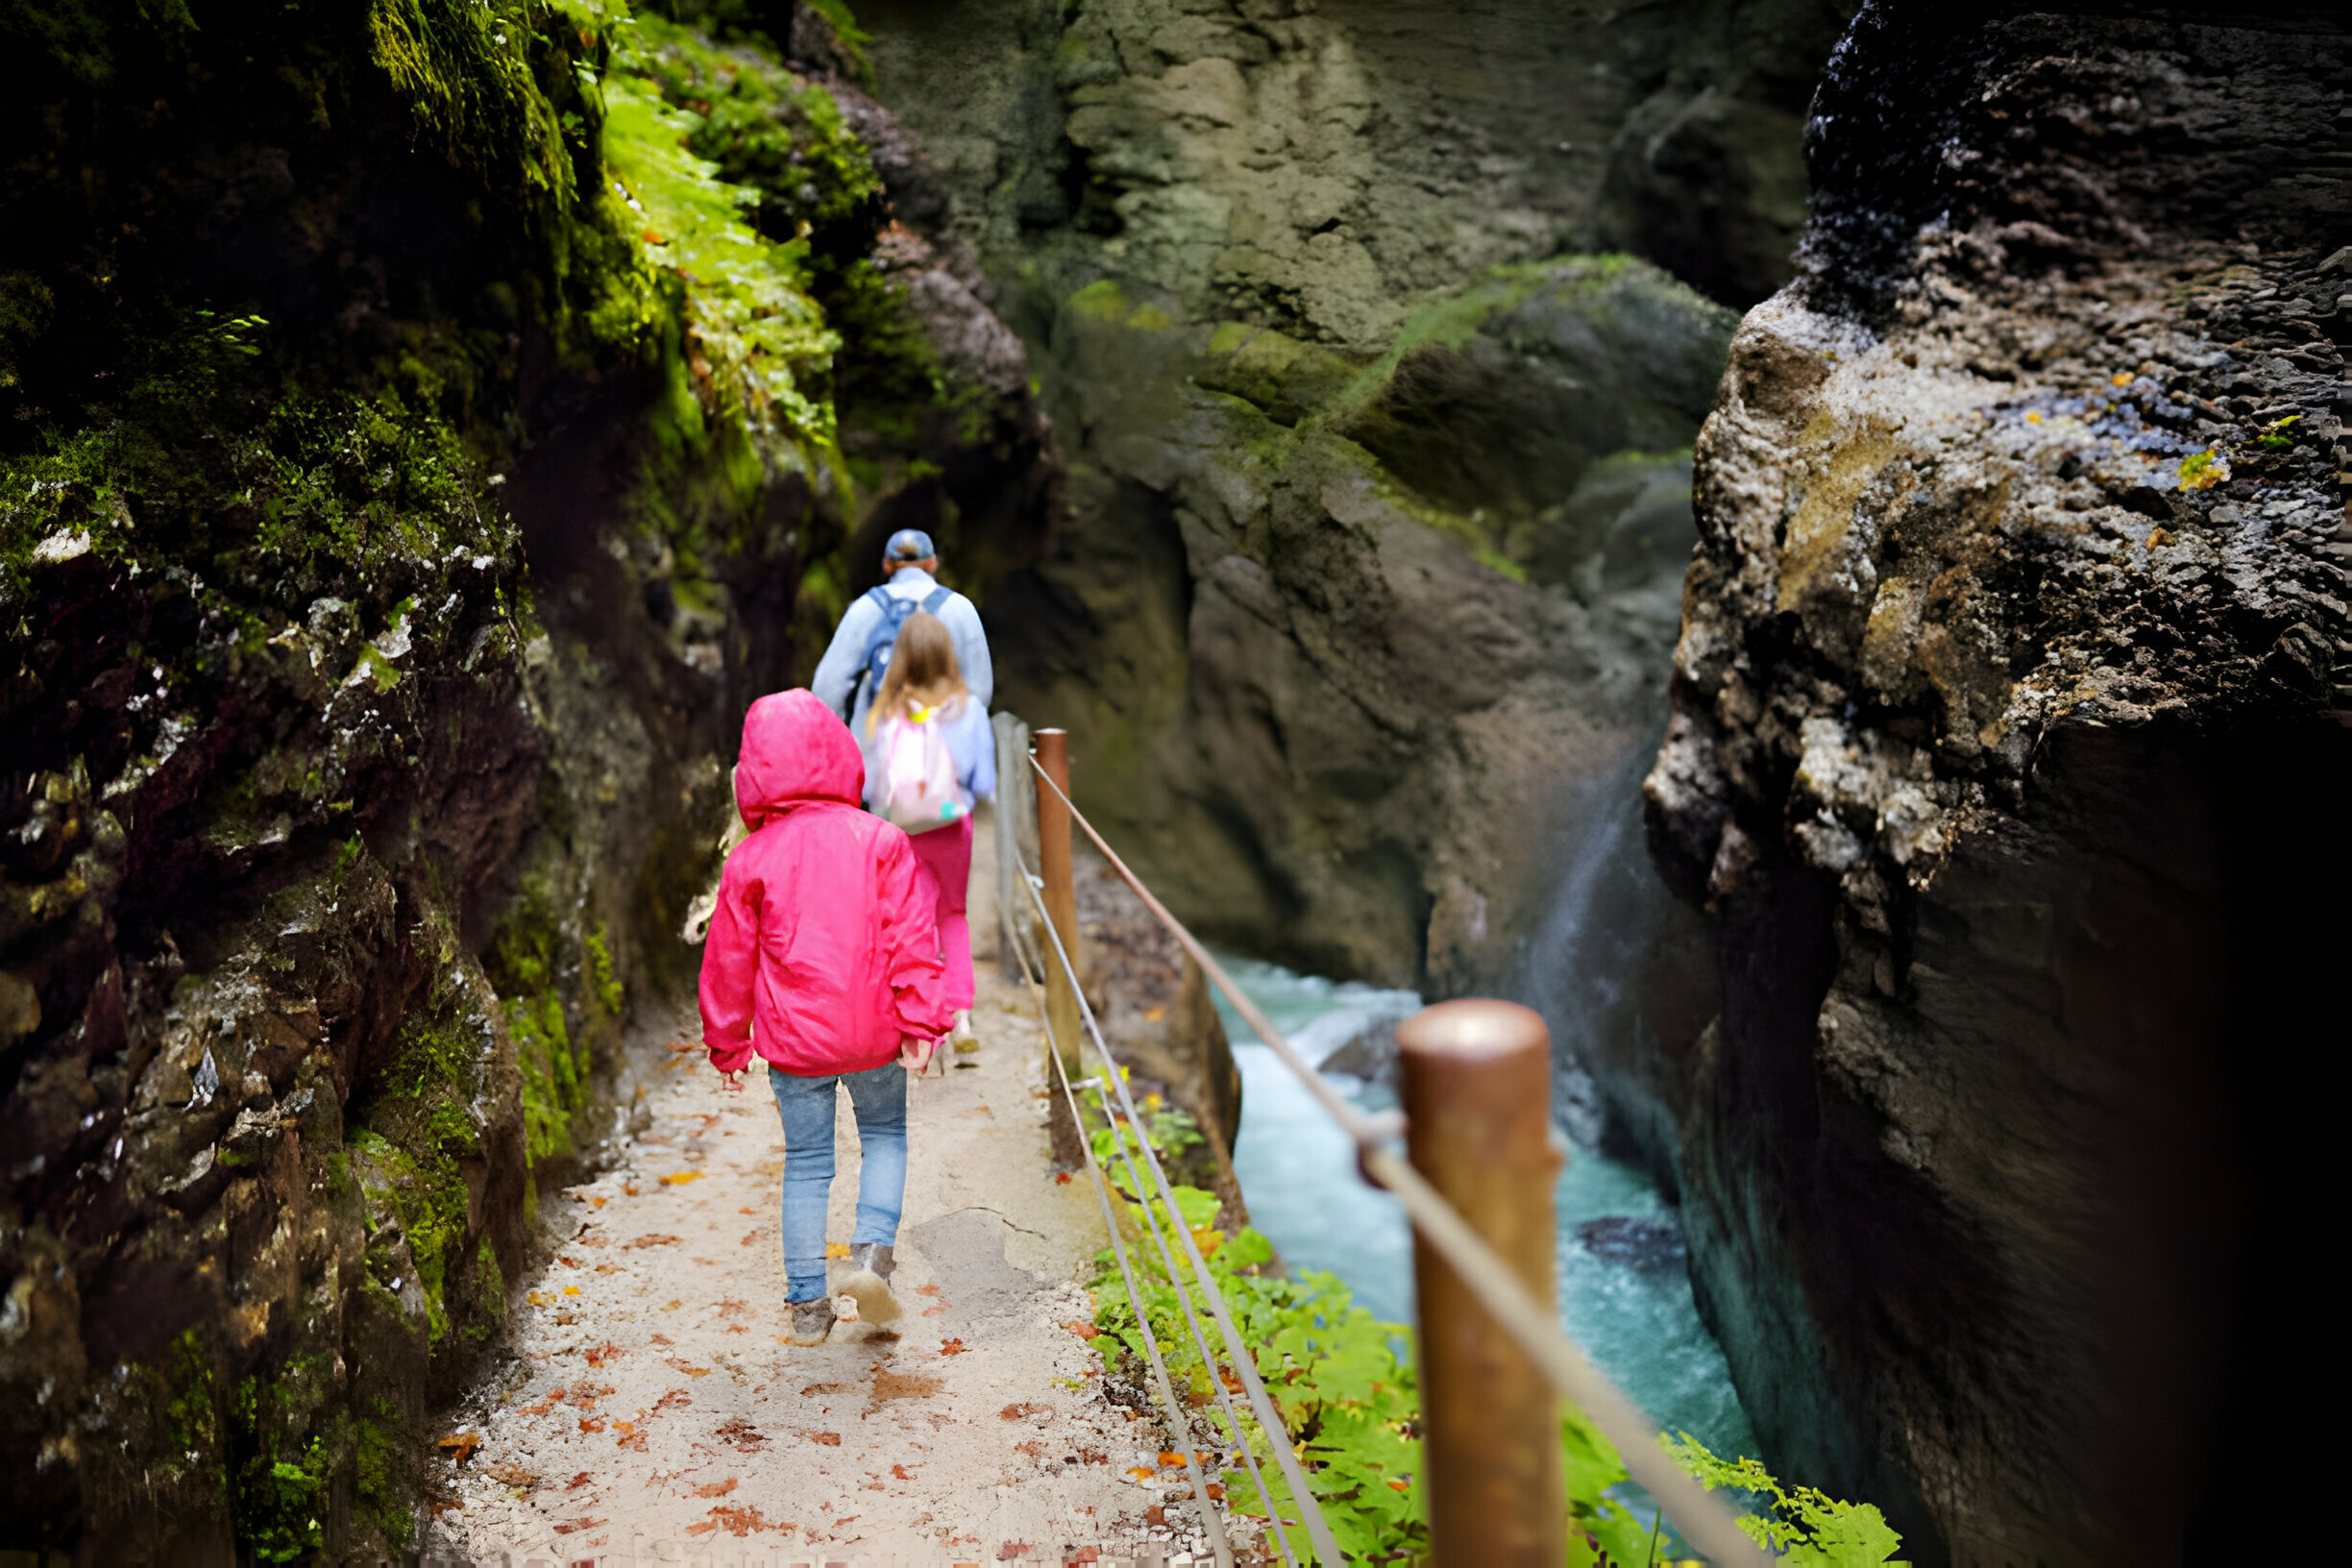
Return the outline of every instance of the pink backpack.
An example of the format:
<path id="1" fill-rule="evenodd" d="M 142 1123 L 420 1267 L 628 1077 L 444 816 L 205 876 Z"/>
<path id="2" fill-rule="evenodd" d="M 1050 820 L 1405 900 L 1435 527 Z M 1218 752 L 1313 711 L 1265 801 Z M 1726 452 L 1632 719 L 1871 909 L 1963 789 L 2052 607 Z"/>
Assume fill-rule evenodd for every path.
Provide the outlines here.
<path id="1" fill-rule="evenodd" d="M 875 741 L 882 783 L 882 815 L 912 835 L 953 824 L 972 810 L 972 797 L 960 787 L 954 758 L 938 723 L 939 709 L 927 709 L 919 719 L 892 718 L 877 724 Z"/>

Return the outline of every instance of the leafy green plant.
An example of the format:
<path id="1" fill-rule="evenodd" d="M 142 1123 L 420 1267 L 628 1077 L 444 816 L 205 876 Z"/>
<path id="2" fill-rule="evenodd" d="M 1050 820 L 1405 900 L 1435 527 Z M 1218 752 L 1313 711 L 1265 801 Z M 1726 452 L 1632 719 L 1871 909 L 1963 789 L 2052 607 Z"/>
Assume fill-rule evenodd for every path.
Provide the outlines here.
<path id="1" fill-rule="evenodd" d="M 1411 1329 L 1376 1319 L 1335 1275 L 1311 1270 L 1286 1278 L 1268 1272 L 1274 1249 L 1253 1227 L 1223 1234 L 1213 1229 L 1220 1203 L 1211 1192 L 1174 1187 L 1179 1220 L 1191 1232 L 1273 1402 L 1335 1542 L 1349 1562 L 1412 1561 L 1430 1549 L 1420 1447 L 1420 1412 Z M 1252 1423 L 1236 1433 L 1216 1405 L 1213 1378 L 1238 1398 L 1239 1381 L 1231 1366 L 1204 1364 L 1151 1234 L 1156 1226 L 1177 1257 L 1180 1276 L 1197 1305 L 1197 1285 L 1168 1226 L 1165 1205 L 1123 1188 L 1122 1150 L 1141 1164 L 1139 1131 L 1094 1092 L 1089 1094 L 1095 1157 L 1122 1201 L 1116 1214 L 1147 1321 L 1181 1396 L 1219 1431 L 1236 1455 L 1222 1475 L 1232 1507 L 1244 1515 L 1284 1520 L 1293 1550 L 1310 1558 L 1297 1504 L 1273 1459 L 1268 1437 Z M 1722 1460 L 1686 1434 L 1659 1440 L 1679 1464 L 1710 1487 L 1728 1486 L 1774 1501 L 1770 1515 L 1743 1517 L 1742 1528 L 1761 1543 L 1805 1568 L 1882 1568 L 1900 1540 L 1873 1506 L 1843 1503 L 1808 1487 L 1785 1488 L 1754 1459 Z M 1660 1568 L 1679 1543 L 1613 1494 L 1629 1479 L 1621 1454 L 1580 1409 L 1562 1402 L 1561 1453 L 1568 1506 L 1569 1568 Z M 1094 1282 L 1096 1338 L 1108 1366 L 1143 1366 L 1143 1337 L 1112 1252 L 1104 1251 Z M 1258 1458 L 1262 1494 L 1237 1457 L 1244 1446 Z"/>
<path id="2" fill-rule="evenodd" d="M 2270 423 L 2256 439 L 2256 444 L 2268 451 L 2286 450 L 2295 444 L 2296 434 L 2290 428 L 2300 422 L 2302 415 L 2287 415 Z"/>
<path id="3" fill-rule="evenodd" d="M 1723 1459 L 1683 1432 L 1673 1436 L 1661 1435 L 1660 1444 L 1684 1471 L 1710 1490 L 1727 1487 L 1772 1499 L 1770 1513 L 1742 1515 L 1739 1523 L 1746 1533 L 1788 1563 L 1805 1568 L 1903 1568 L 1893 1556 L 1901 1540 L 1874 1505 L 1841 1502 L 1808 1486 L 1785 1486 L 1753 1458 Z"/>

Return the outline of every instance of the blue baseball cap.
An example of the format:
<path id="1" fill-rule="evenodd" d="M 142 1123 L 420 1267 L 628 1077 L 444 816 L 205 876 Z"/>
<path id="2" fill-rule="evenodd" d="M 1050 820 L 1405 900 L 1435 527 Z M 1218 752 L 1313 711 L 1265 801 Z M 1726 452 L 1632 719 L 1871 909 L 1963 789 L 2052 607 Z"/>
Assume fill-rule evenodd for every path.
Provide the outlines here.
<path id="1" fill-rule="evenodd" d="M 926 532 L 912 528 L 895 531 L 887 541 L 883 557 L 885 565 L 919 562 L 933 558 L 937 553 L 932 539 Z"/>

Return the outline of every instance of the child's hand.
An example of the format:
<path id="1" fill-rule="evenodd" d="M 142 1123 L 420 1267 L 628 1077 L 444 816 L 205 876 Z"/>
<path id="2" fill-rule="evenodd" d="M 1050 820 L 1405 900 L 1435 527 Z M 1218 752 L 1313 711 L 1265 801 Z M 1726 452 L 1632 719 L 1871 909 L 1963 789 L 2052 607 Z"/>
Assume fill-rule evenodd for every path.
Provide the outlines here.
<path id="1" fill-rule="evenodd" d="M 898 1057 L 898 1065 L 915 1075 L 920 1076 L 928 1066 L 937 1041 L 903 1036 Z"/>

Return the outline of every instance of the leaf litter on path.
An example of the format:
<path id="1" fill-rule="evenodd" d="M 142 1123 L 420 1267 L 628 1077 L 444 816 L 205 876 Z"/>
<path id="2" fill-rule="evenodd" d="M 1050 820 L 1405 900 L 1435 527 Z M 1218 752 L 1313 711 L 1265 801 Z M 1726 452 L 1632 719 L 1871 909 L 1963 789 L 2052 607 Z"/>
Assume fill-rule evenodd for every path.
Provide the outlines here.
<path id="1" fill-rule="evenodd" d="M 679 1542 L 758 1534 L 861 1556 L 983 1561 L 1001 1543 L 1041 1541 L 1131 1557 L 1150 1540 L 1183 1552 L 1192 1506 L 1152 1471 L 1141 1484 L 1100 1458 L 1136 1452 L 1146 1431 L 1103 1398 L 1100 1357 L 1078 1331 L 1092 1310 L 1077 1281 L 1102 1238 L 1090 1190 L 1053 1182 L 1041 1120 L 1029 1103 L 1020 1025 L 984 1012 L 979 1071 L 910 1083 L 910 1178 L 894 1283 L 901 1300 L 922 1296 L 926 1315 L 953 1313 L 957 1295 L 987 1303 L 936 1341 L 793 1346 L 773 1217 L 783 1153 L 764 1093 L 725 1094 L 698 1058 L 647 1090 L 655 1133 L 624 1143 L 615 1168 L 546 1200 L 548 1226 L 571 1247 L 611 1245 L 613 1262 L 552 1271 L 578 1283 L 532 1281 L 512 1327 L 513 1369 L 476 1394 L 442 1451 L 454 1506 L 433 1523 L 433 1539 L 478 1560 L 541 1543 L 562 1559 L 626 1550 L 638 1534 Z M 1004 1219 L 1006 1258 L 978 1278 L 1036 1282 L 1026 1296 L 957 1286 L 956 1258 L 928 1258 L 917 1237 L 927 1223 L 970 1212 Z M 851 1235 L 858 1164 L 851 1117 L 842 1115 L 829 1232 Z M 747 1238 L 698 1267 L 682 1255 L 682 1239 L 743 1214 L 771 1217 Z M 1164 1492 L 1173 1525 L 1154 1531 L 1142 1514 Z M 828 1259 L 846 1257 L 845 1242 L 827 1241 Z"/>

